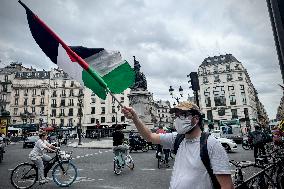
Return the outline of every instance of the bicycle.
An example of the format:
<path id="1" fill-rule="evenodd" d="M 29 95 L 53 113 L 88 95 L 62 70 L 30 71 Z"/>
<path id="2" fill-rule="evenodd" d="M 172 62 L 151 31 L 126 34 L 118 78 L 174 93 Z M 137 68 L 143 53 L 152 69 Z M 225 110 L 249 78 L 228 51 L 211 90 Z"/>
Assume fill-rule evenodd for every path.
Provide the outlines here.
<path id="1" fill-rule="evenodd" d="M 284 189 L 283 187 L 284 177 L 283 164 L 284 156 L 278 156 L 274 154 L 272 155 L 267 155 L 263 158 L 257 158 L 257 162 L 245 161 L 239 162 L 233 161 L 235 160 L 230 160 L 230 163 L 234 165 L 236 169 L 234 177 L 234 184 L 236 187 L 236 189 L 251 189 L 255 188 L 266 189 Z M 243 173 L 242 168 L 246 168 L 252 166 L 263 169 L 255 175 L 244 181 Z M 274 161 L 266 164 L 265 163 L 266 161 L 268 156 L 271 156 L 273 160 Z"/>
<path id="2" fill-rule="evenodd" d="M 166 155 L 169 157 L 167 157 L 169 162 L 170 150 L 171 149 L 163 149 L 161 145 L 158 145 L 157 149 L 156 154 L 158 169 L 160 169 L 163 164 L 168 168 L 169 168 L 168 162 L 166 162 Z M 169 154 L 166 154 L 167 152 Z"/>
<path id="3" fill-rule="evenodd" d="M 113 160 L 114 164 L 114 172 L 116 175 L 120 175 L 125 165 L 131 170 L 135 169 L 134 168 L 134 162 L 132 158 L 128 152 L 128 150 L 123 150 L 118 147 L 115 147 L 113 150 L 113 152 L 115 155 Z"/>
<path id="4" fill-rule="evenodd" d="M 75 165 L 71 162 L 72 156 L 72 152 L 70 152 L 66 153 L 65 151 L 57 150 L 55 155 L 50 161 L 46 162 L 44 162 L 44 176 L 46 177 L 48 173 L 52 168 L 54 166 L 53 170 L 52 171 L 52 176 L 53 180 L 58 186 L 63 187 L 67 187 L 69 186 L 76 180 L 77 176 L 77 169 Z M 12 170 L 10 178 L 11 183 L 15 188 L 20 189 L 24 189 L 31 188 L 38 180 L 38 170 L 35 164 L 30 162 L 26 162 L 18 165 Z"/>

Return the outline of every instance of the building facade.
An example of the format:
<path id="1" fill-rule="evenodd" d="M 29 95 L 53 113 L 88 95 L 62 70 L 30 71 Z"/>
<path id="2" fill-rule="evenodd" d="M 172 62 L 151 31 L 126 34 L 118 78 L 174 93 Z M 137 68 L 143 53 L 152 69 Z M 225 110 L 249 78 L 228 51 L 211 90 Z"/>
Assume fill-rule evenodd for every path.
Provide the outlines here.
<path id="1" fill-rule="evenodd" d="M 83 132 L 87 130 L 89 126 L 93 128 L 96 124 L 100 124 L 106 127 L 110 127 L 116 124 L 127 124 L 127 121 L 121 112 L 117 102 L 108 94 L 106 100 L 101 100 L 90 90 L 80 85 L 80 83 L 72 79 L 62 70 L 58 69 L 54 69 L 50 71 L 38 71 L 32 68 L 26 68 L 18 63 L 12 63 L 11 65 L 0 69 L 0 105 L 2 109 L 10 112 L 11 117 L 10 124 L 15 126 L 20 125 L 35 124 L 41 127 L 51 126 L 63 128 L 71 128 L 75 129 L 81 122 Z M 130 90 L 127 88 L 123 93 L 115 95 L 117 99 L 121 102 L 123 106 L 129 106 L 129 101 L 127 95 Z"/>
<path id="2" fill-rule="evenodd" d="M 169 101 L 165 101 L 159 100 L 154 102 L 155 109 L 154 107 L 155 113 L 155 117 L 154 122 L 156 127 L 161 126 L 170 128 L 173 127 L 173 118 L 171 114 L 169 113 L 171 108 L 170 103 Z"/>
<path id="3" fill-rule="evenodd" d="M 243 66 L 232 54 L 223 55 L 205 58 L 201 65 L 199 66 L 198 71 L 200 88 L 199 95 L 201 109 L 205 114 L 206 121 L 205 122 L 205 127 L 212 123 L 217 129 L 221 120 L 237 120 L 241 123 L 242 129 L 246 132 L 247 128 L 251 128 L 252 125 L 257 122 L 260 114 L 268 119 L 265 111 L 257 96 L 257 92 L 252 83 L 246 69 Z"/>

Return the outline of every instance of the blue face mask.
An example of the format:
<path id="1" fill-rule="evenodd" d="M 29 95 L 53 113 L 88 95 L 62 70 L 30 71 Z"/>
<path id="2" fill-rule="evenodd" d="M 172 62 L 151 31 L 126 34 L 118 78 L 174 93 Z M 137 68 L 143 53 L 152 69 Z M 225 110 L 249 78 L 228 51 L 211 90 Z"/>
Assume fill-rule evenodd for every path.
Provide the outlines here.
<path id="1" fill-rule="evenodd" d="M 175 126 L 175 128 L 178 134 L 184 134 L 193 129 L 196 125 L 197 124 L 193 125 L 192 124 L 192 118 L 181 117 L 177 117 L 175 120 L 174 124 Z"/>

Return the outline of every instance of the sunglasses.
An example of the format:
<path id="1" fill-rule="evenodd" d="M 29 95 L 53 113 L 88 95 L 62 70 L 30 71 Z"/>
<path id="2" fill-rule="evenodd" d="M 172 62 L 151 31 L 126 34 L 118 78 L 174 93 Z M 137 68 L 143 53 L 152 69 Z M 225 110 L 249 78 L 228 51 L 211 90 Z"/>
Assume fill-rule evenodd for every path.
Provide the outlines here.
<path id="1" fill-rule="evenodd" d="M 187 111 L 183 112 L 176 112 L 175 114 L 175 118 L 177 118 L 177 117 L 181 119 L 190 118 L 194 117 L 192 116 L 194 115 L 190 112 Z"/>

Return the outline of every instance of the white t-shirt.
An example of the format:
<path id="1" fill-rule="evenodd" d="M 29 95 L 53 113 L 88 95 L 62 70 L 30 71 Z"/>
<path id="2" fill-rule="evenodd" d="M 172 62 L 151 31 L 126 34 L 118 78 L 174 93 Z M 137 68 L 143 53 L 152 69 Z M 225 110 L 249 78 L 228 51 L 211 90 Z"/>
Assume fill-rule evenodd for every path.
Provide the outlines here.
<path id="1" fill-rule="evenodd" d="M 50 145 L 45 139 L 44 141 L 40 139 L 35 143 L 35 145 L 32 151 L 30 152 L 29 157 L 33 160 L 34 160 L 38 159 L 42 157 L 44 153 L 44 149 Z"/>
<path id="2" fill-rule="evenodd" d="M 170 185 L 170 189 L 212 189 L 213 187 L 210 177 L 200 157 L 200 138 L 193 140 L 185 139 L 181 142 L 177 153 L 175 159 Z M 226 152 L 219 141 L 215 140 L 217 139 L 209 135 L 207 142 L 208 153 L 213 171 L 214 174 L 231 174 L 229 167 L 229 160 Z M 176 133 L 169 133 L 160 135 L 161 143 L 164 146 L 173 149 L 174 143 L 176 137 Z"/>

